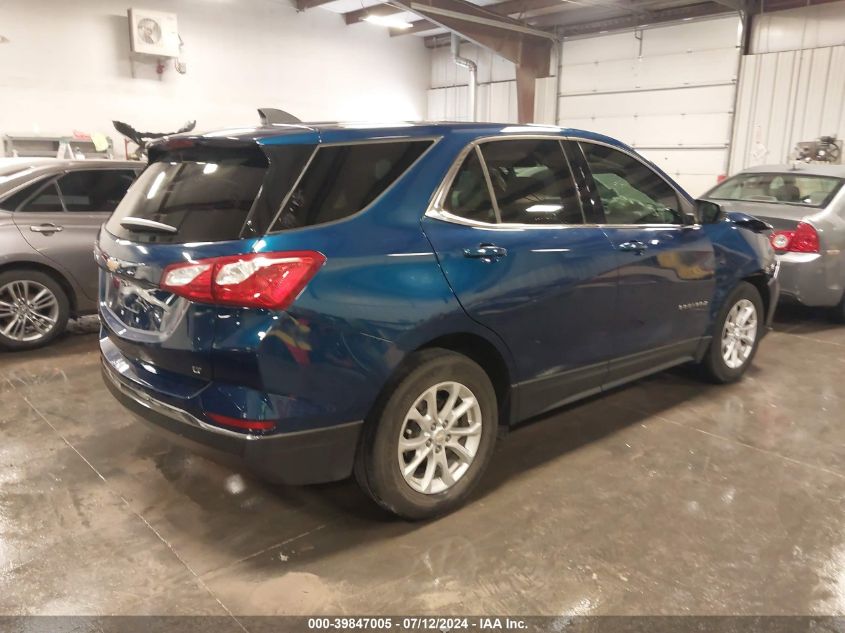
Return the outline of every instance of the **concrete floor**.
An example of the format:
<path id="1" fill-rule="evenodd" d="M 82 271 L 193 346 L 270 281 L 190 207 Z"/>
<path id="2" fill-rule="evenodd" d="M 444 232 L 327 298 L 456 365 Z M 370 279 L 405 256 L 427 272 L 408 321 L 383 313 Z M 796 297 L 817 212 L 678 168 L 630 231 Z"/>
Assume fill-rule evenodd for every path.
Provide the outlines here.
<path id="1" fill-rule="evenodd" d="M 369 503 L 351 482 L 307 488 L 273 487 L 200 458 L 148 432 L 111 399 L 100 381 L 94 322 L 89 321 L 45 351 L 0 355 L 0 614 L 458 614 L 845 614 L 845 332 L 808 310 L 784 311 L 744 382 L 727 388 L 704 385 L 683 370 L 662 374 L 573 407 L 517 431 L 500 444 L 482 487 L 468 507 L 430 524 L 409 524 L 388 518 Z"/>

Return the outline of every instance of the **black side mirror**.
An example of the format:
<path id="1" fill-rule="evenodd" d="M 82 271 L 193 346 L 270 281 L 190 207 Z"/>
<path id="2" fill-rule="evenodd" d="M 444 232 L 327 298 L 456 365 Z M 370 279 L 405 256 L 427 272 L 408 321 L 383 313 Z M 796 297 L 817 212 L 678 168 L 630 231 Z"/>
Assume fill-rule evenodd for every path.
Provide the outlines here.
<path id="1" fill-rule="evenodd" d="M 696 200 L 696 207 L 700 220 L 702 224 L 709 224 L 719 222 L 724 216 L 723 210 L 719 204 L 705 200 Z"/>

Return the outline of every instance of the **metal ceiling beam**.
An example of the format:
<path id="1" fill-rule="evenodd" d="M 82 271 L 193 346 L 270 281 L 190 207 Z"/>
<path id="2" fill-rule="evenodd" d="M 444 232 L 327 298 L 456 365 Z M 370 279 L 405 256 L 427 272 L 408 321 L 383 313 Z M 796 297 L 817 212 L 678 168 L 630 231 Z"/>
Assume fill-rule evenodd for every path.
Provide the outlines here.
<path id="1" fill-rule="evenodd" d="M 716 3 L 724 6 L 733 10 L 737 12 L 747 12 L 747 7 L 749 3 L 744 0 L 715 0 Z"/>
<path id="2" fill-rule="evenodd" d="M 305 10 L 323 5 L 334 0 L 295 0 L 295 4 L 297 11 L 305 11 Z"/>
<path id="3" fill-rule="evenodd" d="M 493 5 L 488 5 L 484 8 L 500 16 L 519 15 L 536 11 L 566 7 L 567 3 L 560 0 L 507 0 Z M 403 12 L 403 10 L 386 4 L 382 4 L 355 10 L 342 14 L 347 25 L 354 24 L 363 21 L 368 15 L 377 15 L 384 16 L 395 15 Z"/>
<path id="4" fill-rule="evenodd" d="M 471 3 L 466 0 L 391 0 L 392 5 L 414 13 L 477 45 L 488 49 L 515 64 L 517 81 L 518 119 L 520 123 L 531 123 L 534 119 L 535 79 L 549 76 L 552 45 L 556 40 L 554 35 L 507 16 L 499 15 L 486 8 Z"/>
<path id="5" fill-rule="evenodd" d="M 704 17 L 712 15 L 730 13 L 731 9 L 721 4 L 709 0 L 689 5 L 659 9 L 648 9 L 631 14 L 612 16 L 596 19 L 590 19 L 575 21 L 576 15 L 571 15 L 564 21 L 560 15 L 546 16 L 533 22 L 534 26 L 554 27 L 557 34 L 564 37 L 569 36 L 596 33 L 601 31 L 622 30 L 689 18 Z"/>
<path id="6" fill-rule="evenodd" d="M 460 23 L 468 23 L 512 31 L 537 37 L 552 40 L 556 39 L 552 33 L 532 28 L 519 21 L 502 19 L 505 16 L 495 17 L 468 13 L 462 10 L 454 10 L 437 6 L 429 0 L 425 2 L 412 1 L 409 6 L 411 11 L 420 15 L 424 15 L 428 18 L 453 21 L 457 20 Z"/>

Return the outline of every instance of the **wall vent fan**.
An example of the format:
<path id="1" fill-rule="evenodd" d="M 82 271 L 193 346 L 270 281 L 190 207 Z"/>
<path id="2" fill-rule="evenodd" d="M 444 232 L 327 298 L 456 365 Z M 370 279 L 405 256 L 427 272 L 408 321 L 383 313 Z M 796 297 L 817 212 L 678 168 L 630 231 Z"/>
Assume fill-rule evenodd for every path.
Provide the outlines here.
<path id="1" fill-rule="evenodd" d="M 179 36 L 177 26 L 177 18 L 175 14 L 147 10 L 143 9 L 132 8 L 128 10 L 131 49 L 133 53 L 163 57 L 179 57 Z"/>

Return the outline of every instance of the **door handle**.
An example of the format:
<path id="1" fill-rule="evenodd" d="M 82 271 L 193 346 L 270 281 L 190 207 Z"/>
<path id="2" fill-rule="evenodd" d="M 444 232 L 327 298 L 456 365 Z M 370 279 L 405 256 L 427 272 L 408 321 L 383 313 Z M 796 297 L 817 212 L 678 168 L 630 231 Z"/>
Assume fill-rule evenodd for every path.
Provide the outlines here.
<path id="1" fill-rule="evenodd" d="M 30 231 L 40 233 L 47 234 L 51 234 L 57 232 L 61 232 L 64 227 L 50 223 L 45 223 L 40 225 L 31 225 L 29 228 Z"/>
<path id="2" fill-rule="evenodd" d="M 639 254 L 648 249 L 648 245 L 643 242 L 639 241 L 631 241 L 620 244 L 618 247 L 619 250 L 625 252 L 633 252 Z"/>
<path id="3" fill-rule="evenodd" d="M 480 244 L 479 246 L 472 248 L 468 248 L 464 249 L 464 253 L 465 257 L 482 259 L 488 261 L 492 261 L 497 260 L 507 255 L 507 249 L 502 247 L 497 246 L 490 244 Z"/>

